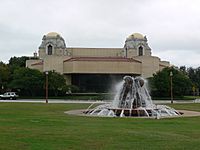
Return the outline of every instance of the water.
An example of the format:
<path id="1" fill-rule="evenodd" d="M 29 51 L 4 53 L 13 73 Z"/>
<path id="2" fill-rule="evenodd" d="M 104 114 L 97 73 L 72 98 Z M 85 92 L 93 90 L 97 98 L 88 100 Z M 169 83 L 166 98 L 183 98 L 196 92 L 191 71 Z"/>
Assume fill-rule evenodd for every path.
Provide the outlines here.
<path id="1" fill-rule="evenodd" d="M 165 117 L 176 116 L 180 115 L 180 113 L 174 109 L 168 106 L 164 105 L 157 105 L 153 104 L 151 97 L 146 87 L 147 81 L 141 77 L 137 77 L 125 76 L 121 82 L 116 85 L 117 91 L 117 92 L 114 99 L 112 103 L 100 105 L 96 107 L 93 109 L 88 109 L 86 112 L 91 115 L 97 116 L 118 117 L 154 117 L 158 119 L 161 117 Z"/>

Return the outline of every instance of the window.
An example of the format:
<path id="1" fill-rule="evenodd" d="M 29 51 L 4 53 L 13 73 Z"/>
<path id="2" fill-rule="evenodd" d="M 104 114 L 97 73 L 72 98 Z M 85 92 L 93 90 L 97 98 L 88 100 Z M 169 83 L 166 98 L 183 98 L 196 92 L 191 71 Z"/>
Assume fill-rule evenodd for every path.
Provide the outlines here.
<path id="1" fill-rule="evenodd" d="M 48 55 L 52 55 L 53 47 L 50 45 L 48 45 L 47 49 L 47 53 Z"/>
<path id="2" fill-rule="evenodd" d="M 139 50 L 138 54 L 139 56 L 143 56 L 143 47 L 141 46 L 139 46 L 138 50 Z"/>
<path id="3" fill-rule="evenodd" d="M 129 48 L 125 47 L 125 58 L 127 58 L 128 54 L 128 49 Z"/>

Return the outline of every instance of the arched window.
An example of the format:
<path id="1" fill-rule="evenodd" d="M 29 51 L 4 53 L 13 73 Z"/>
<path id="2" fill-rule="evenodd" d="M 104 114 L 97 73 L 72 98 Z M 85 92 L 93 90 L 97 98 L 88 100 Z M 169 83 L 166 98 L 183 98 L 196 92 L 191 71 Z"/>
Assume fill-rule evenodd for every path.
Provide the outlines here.
<path id="1" fill-rule="evenodd" d="M 54 48 L 50 45 L 48 45 L 47 49 L 47 53 L 48 55 L 52 55 L 53 49 Z"/>
<path id="2" fill-rule="evenodd" d="M 143 56 L 143 47 L 141 45 L 138 49 L 138 54 L 139 56 Z"/>

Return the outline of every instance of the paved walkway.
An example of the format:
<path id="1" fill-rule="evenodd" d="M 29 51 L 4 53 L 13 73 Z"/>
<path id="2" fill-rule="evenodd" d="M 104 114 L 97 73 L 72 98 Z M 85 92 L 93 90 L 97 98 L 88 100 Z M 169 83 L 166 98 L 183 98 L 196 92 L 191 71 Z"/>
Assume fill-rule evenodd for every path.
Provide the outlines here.
<path id="1" fill-rule="evenodd" d="M 81 100 L 68 100 L 54 99 L 50 99 L 49 98 L 48 103 L 89 103 L 87 104 L 94 103 L 99 103 L 99 104 L 103 103 L 107 103 L 107 101 L 97 101 Z M 16 102 L 25 103 L 46 103 L 46 100 L 44 99 L 36 99 L 38 100 L 30 99 L 19 99 L 17 100 L 0 100 L 0 102 L 9 102 L 18 103 Z"/>
<path id="2" fill-rule="evenodd" d="M 49 99 L 48 102 L 51 103 L 97 103 L 101 104 L 102 103 L 106 103 L 111 102 L 111 100 L 105 101 L 96 101 L 92 100 L 94 101 L 88 100 L 70 100 L 54 99 Z M 46 103 L 45 99 L 35 99 L 37 100 L 31 99 L 20 99 L 16 100 L 0 100 L 0 102 L 20 102 L 35 103 Z M 200 99 L 195 99 L 197 100 L 175 100 L 172 102 L 176 103 L 200 103 Z M 153 100 L 153 103 L 156 104 L 170 104 L 171 102 L 170 100 Z"/>

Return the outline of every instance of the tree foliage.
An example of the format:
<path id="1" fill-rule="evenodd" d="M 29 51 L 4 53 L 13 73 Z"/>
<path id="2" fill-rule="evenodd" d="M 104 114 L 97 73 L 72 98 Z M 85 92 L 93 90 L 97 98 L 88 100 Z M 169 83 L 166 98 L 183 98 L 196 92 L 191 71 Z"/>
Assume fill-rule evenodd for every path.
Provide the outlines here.
<path id="1" fill-rule="evenodd" d="M 45 73 L 43 73 L 37 70 L 26 68 L 25 69 L 26 64 L 26 60 L 30 58 L 25 56 L 19 57 L 15 57 L 15 56 L 10 58 L 9 63 L 8 65 L 1 62 L 0 63 L 0 86 L 2 87 L 2 85 L 8 89 L 6 90 L 12 90 L 17 91 L 19 95 L 24 96 L 41 96 L 45 94 Z M 63 75 L 60 74 L 53 71 L 50 71 L 48 75 L 49 81 L 49 95 L 54 96 L 60 95 L 65 93 L 67 89 L 65 80 Z M 4 93 L 3 92 L 1 87 L 1 93 Z"/>
<path id="2" fill-rule="evenodd" d="M 199 67 L 195 69 L 191 67 L 187 69 L 188 75 L 192 82 L 196 87 L 200 88 L 200 67 Z"/>
<path id="3" fill-rule="evenodd" d="M 9 61 L 9 65 L 12 66 L 25 67 L 26 65 L 26 60 L 27 60 L 30 58 L 26 56 L 19 57 L 13 56 L 15 57 L 11 57 Z"/>
<path id="4" fill-rule="evenodd" d="M 34 96 L 39 95 L 43 95 L 42 93 L 45 91 L 43 90 L 44 84 L 44 77 L 42 73 L 40 71 L 32 69 L 22 67 L 15 70 L 13 75 L 13 79 L 10 84 L 10 87 L 17 90 L 23 95 L 29 95 Z"/>
<path id="5" fill-rule="evenodd" d="M 172 80 L 173 82 L 172 86 L 173 88 L 173 92 L 174 96 L 181 96 L 189 94 L 189 93 L 191 90 L 192 85 L 190 80 L 188 76 L 184 73 L 178 69 L 172 68 L 165 68 L 161 71 L 160 71 L 153 75 L 153 77 L 151 80 L 151 84 L 154 84 L 150 87 L 152 87 L 152 93 L 154 96 L 163 97 L 170 97 L 170 72 L 174 73 L 173 74 Z"/>
<path id="6" fill-rule="evenodd" d="M 10 84 L 10 88 L 15 89 L 19 91 L 21 95 L 30 96 L 41 96 L 45 94 L 45 85 L 46 77 L 45 73 L 43 73 L 39 71 L 34 69 L 26 68 L 22 67 L 15 70 L 13 75 L 13 79 Z M 66 83 L 64 78 L 63 75 L 60 74 L 55 72 L 50 71 L 48 74 L 48 83 L 49 95 L 52 96 L 57 96 L 65 93 L 66 92 L 65 89 Z"/>
<path id="7" fill-rule="evenodd" d="M 66 82 L 63 75 L 60 74 L 56 72 L 52 71 L 51 70 L 48 74 L 48 79 L 50 94 L 56 96 L 58 96 L 60 94 L 64 94 L 66 91 Z"/>
<path id="8" fill-rule="evenodd" d="M 27 60 L 30 58 L 25 56 L 19 57 L 13 56 L 15 57 L 11 57 L 9 61 L 9 65 L 8 63 L 11 74 L 13 74 L 16 68 L 17 69 L 23 67 L 27 66 L 26 65 L 26 60 Z"/>
<path id="9" fill-rule="evenodd" d="M 10 73 L 8 65 L 7 65 L 2 62 L 0 62 L 0 91 L 3 92 L 7 85 L 9 80 Z"/>

